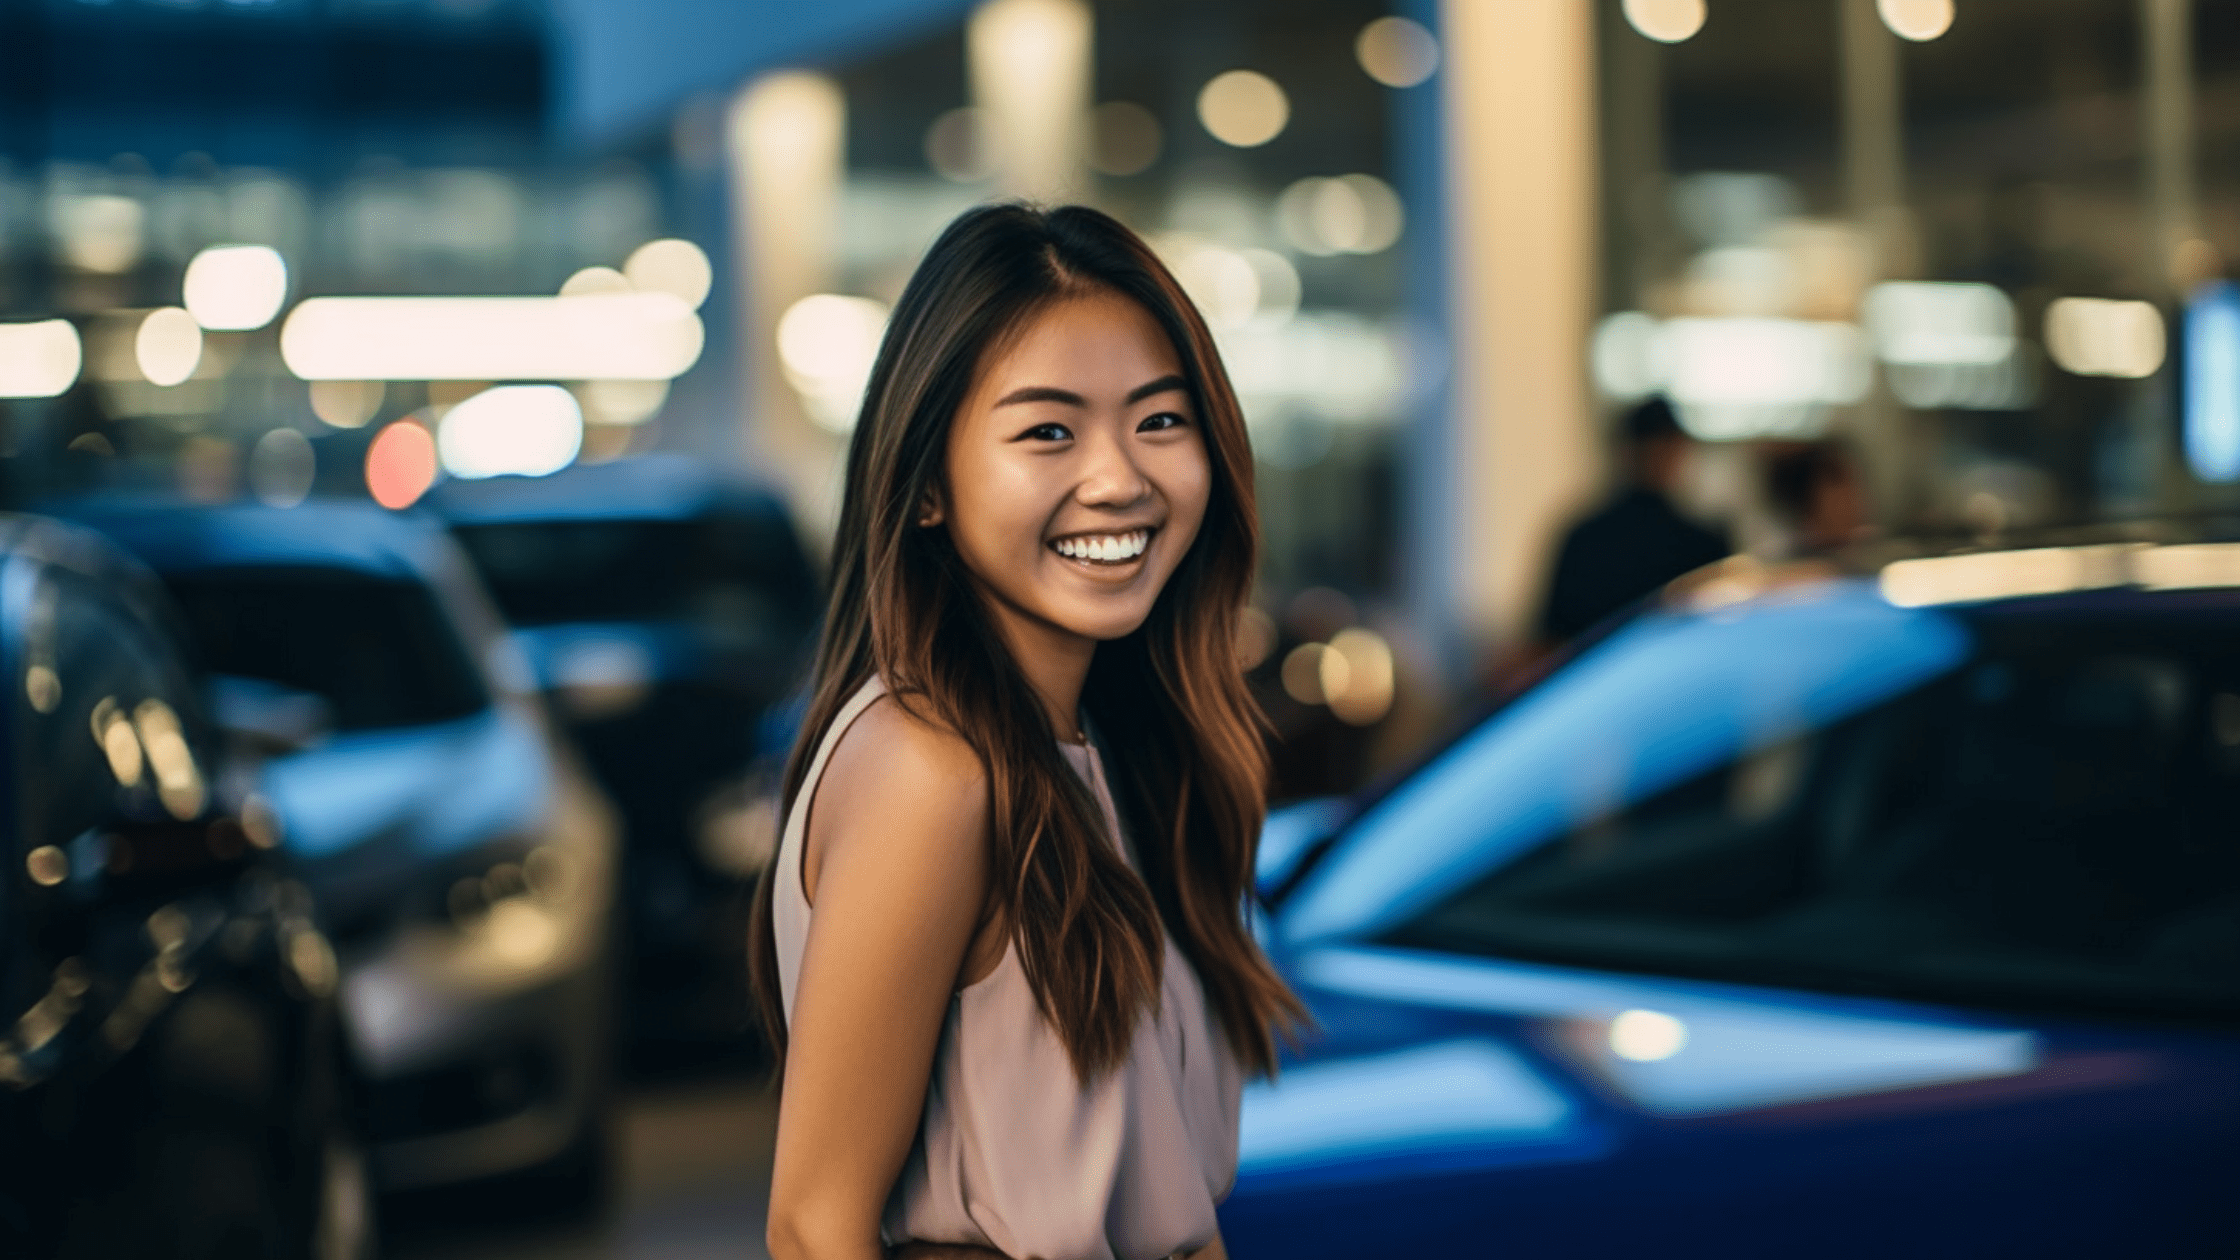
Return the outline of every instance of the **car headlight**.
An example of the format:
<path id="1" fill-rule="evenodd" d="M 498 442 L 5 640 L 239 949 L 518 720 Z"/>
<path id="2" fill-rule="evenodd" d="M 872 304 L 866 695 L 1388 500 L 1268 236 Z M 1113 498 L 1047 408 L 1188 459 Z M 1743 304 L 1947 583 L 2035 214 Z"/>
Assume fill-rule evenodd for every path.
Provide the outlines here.
<path id="1" fill-rule="evenodd" d="M 445 897 L 445 909 L 454 928 L 465 937 L 482 942 L 496 957 L 520 967 L 534 968 L 550 960 L 560 947 L 563 931 L 581 914 L 586 882 L 581 860 L 560 847 L 547 844 L 534 847 L 518 861 L 499 861 L 478 875 L 463 876 L 452 883 Z"/>

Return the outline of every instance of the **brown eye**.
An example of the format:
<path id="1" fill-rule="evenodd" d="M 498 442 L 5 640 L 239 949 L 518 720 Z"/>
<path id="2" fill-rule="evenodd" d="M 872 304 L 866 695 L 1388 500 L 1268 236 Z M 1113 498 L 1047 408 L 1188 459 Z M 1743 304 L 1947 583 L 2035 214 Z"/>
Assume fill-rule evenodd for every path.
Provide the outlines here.
<path id="1" fill-rule="evenodd" d="M 1183 415 L 1173 412 L 1162 412 L 1147 417 L 1138 424 L 1138 432 L 1155 432 L 1184 427 L 1189 423 Z"/>
<path id="2" fill-rule="evenodd" d="M 1072 440 L 1073 434 L 1064 426 L 1053 422 L 1033 427 L 1019 435 L 1019 440 L 1055 442 Z"/>

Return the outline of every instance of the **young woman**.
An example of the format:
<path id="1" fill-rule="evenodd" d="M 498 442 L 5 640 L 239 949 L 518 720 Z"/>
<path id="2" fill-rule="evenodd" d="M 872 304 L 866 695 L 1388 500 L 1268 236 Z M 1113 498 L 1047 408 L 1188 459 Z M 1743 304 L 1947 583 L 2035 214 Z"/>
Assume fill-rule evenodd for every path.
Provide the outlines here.
<path id="1" fill-rule="evenodd" d="M 1233 1179 L 1241 1076 L 1274 1067 L 1272 1032 L 1300 1018 L 1300 1008 L 1256 947 L 1241 916 L 1263 812 L 1261 741 L 1232 644 L 1253 573 L 1256 534 L 1246 429 L 1204 323 L 1168 272 L 1137 236 L 1096 210 L 1005 205 L 969 211 L 936 241 L 895 308 L 851 445 L 828 614 L 810 709 L 786 776 L 786 830 L 758 899 L 754 967 L 767 1022 L 785 1062 L 767 1241 L 777 1260 L 988 1255 L 1059 1260 L 1223 1255 L 1213 1208 Z"/>

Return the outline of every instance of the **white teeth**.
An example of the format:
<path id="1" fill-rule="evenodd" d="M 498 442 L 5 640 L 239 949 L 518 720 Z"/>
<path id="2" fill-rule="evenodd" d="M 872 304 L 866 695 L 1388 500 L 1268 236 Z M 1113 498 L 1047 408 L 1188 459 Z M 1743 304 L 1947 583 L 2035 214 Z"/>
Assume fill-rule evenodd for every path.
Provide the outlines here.
<path id="1" fill-rule="evenodd" d="M 1141 555 L 1147 549 L 1149 530 L 1138 529 L 1119 535 L 1077 536 L 1057 539 L 1054 548 L 1067 557 L 1109 563 L 1125 561 Z"/>

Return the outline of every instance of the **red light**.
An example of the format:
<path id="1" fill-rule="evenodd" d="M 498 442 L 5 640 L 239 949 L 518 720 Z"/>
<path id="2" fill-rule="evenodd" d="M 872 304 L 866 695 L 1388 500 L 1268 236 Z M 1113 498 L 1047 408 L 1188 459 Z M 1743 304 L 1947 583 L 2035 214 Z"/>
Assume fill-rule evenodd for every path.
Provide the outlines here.
<path id="1" fill-rule="evenodd" d="M 414 503 L 433 483 L 437 472 L 437 454 L 434 440 L 426 429 L 410 421 L 398 421 L 387 426 L 376 436 L 367 451 L 365 466 L 365 482 L 374 500 L 389 509 L 402 509 Z"/>

